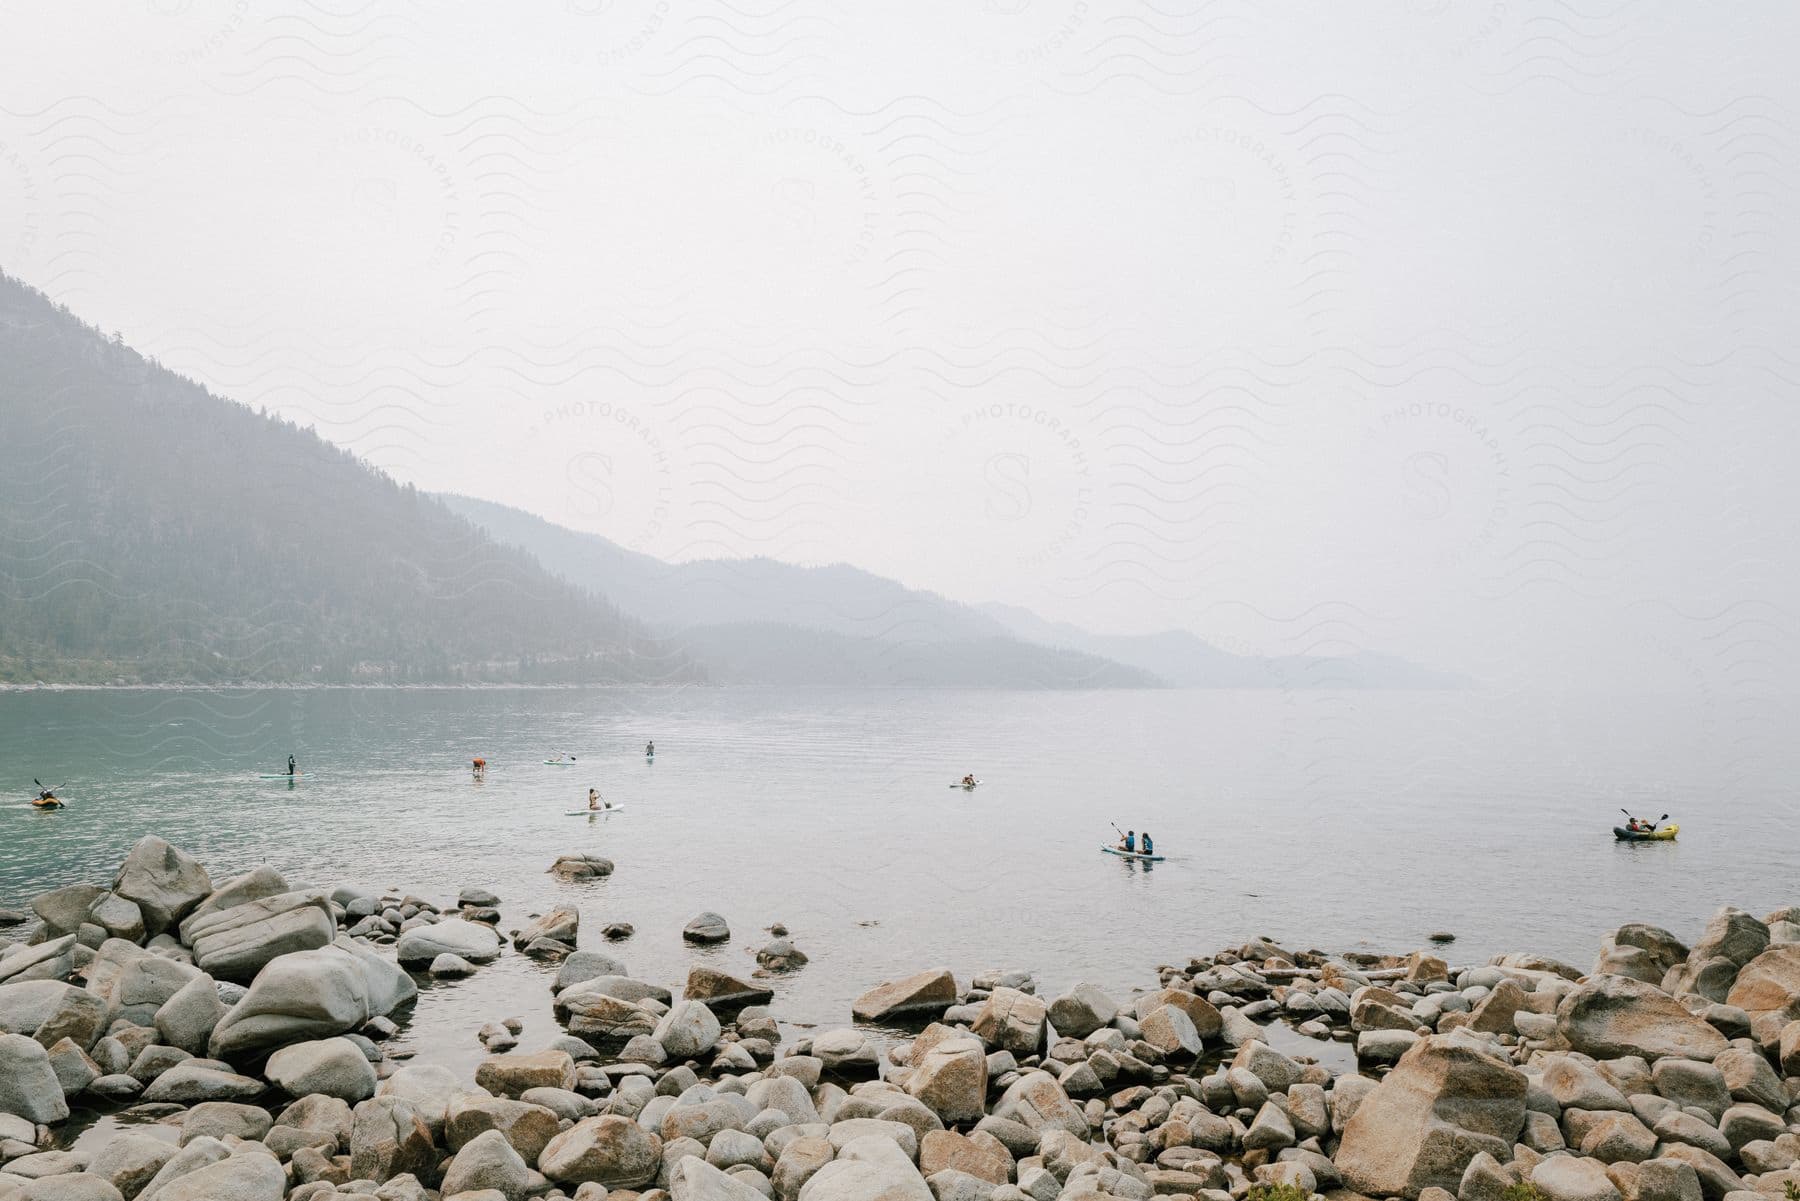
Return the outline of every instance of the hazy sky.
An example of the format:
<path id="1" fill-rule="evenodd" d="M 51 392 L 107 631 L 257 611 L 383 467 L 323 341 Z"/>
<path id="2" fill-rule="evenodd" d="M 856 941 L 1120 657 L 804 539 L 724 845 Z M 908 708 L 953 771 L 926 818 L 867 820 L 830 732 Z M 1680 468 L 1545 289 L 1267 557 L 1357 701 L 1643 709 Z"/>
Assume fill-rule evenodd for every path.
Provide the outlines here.
<path id="1" fill-rule="evenodd" d="M 1293 652 L 1380 648 L 1496 680 L 1622 680 L 1751 704 L 1795 667 L 1796 237 L 1799 8 L 1785 4 L 1383 2 L 1303 5 L 1015 0 L 835 5 L 818 0 L 567 0 L 535 4 L 256 4 L 238 0 L 142 0 L 122 6 L 21 2 L 0 11 L 0 265 L 217 391 L 307 424 L 406 480 L 511 503 L 666 558 L 766 554 L 803 562 L 848 561 L 966 601 L 1006 600 L 1110 632 L 1185 626 L 1229 646 Z"/>

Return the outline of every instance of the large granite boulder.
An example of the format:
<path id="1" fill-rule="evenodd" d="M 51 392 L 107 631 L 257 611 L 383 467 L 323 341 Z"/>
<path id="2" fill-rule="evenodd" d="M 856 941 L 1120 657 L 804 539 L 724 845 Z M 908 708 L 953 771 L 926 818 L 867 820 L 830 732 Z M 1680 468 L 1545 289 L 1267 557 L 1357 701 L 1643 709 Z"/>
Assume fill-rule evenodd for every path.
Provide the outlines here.
<path id="1" fill-rule="evenodd" d="M 614 863 L 607 858 L 585 853 L 559 856 L 547 871 L 562 880 L 578 882 L 604 878 L 611 875 L 614 870 Z"/>
<path id="2" fill-rule="evenodd" d="M 1783 1022 L 1800 1017 L 1800 944 L 1779 944 L 1769 948 L 1748 961 L 1739 971 L 1727 997 L 1727 1004 L 1743 1009 L 1754 1020 L 1773 1013 Z"/>
<path id="3" fill-rule="evenodd" d="M 1479 1039 L 1454 1035 L 1427 1037 L 1406 1054 L 1356 1108 L 1345 1126 L 1335 1163 L 1347 1187 L 1366 1195 L 1417 1197 L 1424 1188 L 1439 1187 L 1455 1193 L 1472 1158 L 1483 1151 L 1505 1161 L 1525 1123 L 1527 1077 Z"/>
<path id="4" fill-rule="evenodd" d="M 1119 1005 L 1095 984 L 1081 982 L 1063 996 L 1056 999 L 1050 1006 L 1049 1019 L 1053 1027 L 1061 1034 L 1076 1038 L 1084 1038 L 1095 1030 L 1111 1023 L 1119 1012 Z"/>
<path id="5" fill-rule="evenodd" d="M 1564 998 L 1557 1009 L 1557 1029 L 1574 1049 L 1600 1059 L 1637 1055 L 1651 1061 L 1667 1056 L 1710 1060 L 1728 1045 L 1724 1036 L 1703 1019 L 1688 1012 L 1674 998 L 1653 985 L 1625 976 L 1596 976 Z"/>
<path id="6" fill-rule="evenodd" d="M 330 947 L 279 956 L 260 971 L 246 994 L 218 1023 L 209 1042 L 210 1054 L 221 1059 L 245 1056 L 301 1040 L 322 1038 L 354 1030 L 373 1017 L 384 1015 L 417 996 L 417 988 L 409 976 L 380 956 L 342 937 Z"/>
<path id="7" fill-rule="evenodd" d="M 884 983 L 858 997 L 852 1005 L 853 1017 L 859 1021 L 884 1021 L 907 1016 L 940 1015 L 959 999 L 953 975 L 946 969 L 934 969 L 917 973 L 901 980 Z"/>
<path id="8" fill-rule="evenodd" d="M 61 1122 L 69 1116 L 69 1108 L 45 1047 L 34 1039 L 18 1034 L 0 1034 L 0 1114 L 13 1114 L 30 1122 L 42 1124 Z"/>
<path id="9" fill-rule="evenodd" d="M 874 1134 L 852 1140 L 837 1150 L 836 1157 L 811 1176 L 799 1192 L 797 1201 L 934 1201 L 934 1194 L 905 1151 L 890 1139 Z"/>
<path id="10" fill-rule="evenodd" d="M 148 1201 L 280 1201 L 286 1194 L 286 1177 L 280 1162 L 271 1155 L 248 1151 L 232 1155 L 163 1182 L 156 1182 L 141 1195 Z"/>
<path id="11" fill-rule="evenodd" d="M 396 957 L 401 964 L 427 965 L 439 955 L 447 953 L 456 955 L 472 963 L 487 963 L 497 958 L 501 951 L 501 940 L 492 928 L 484 923 L 450 919 L 436 923 L 417 927 L 402 934 L 396 945 Z"/>
<path id="12" fill-rule="evenodd" d="M 411 1103 L 397 1096 L 378 1096 L 359 1103 L 354 1109 L 350 1139 L 351 1171 L 354 1177 L 384 1181 L 405 1173 L 428 1178 L 435 1173 L 438 1159 L 429 1126 Z"/>
<path id="13" fill-rule="evenodd" d="M 490 1189 L 500 1192 L 510 1201 L 518 1201 L 523 1197 L 530 1182 L 531 1171 L 525 1161 L 498 1131 L 490 1130 L 476 1137 L 459 1150 L 445 1171 L 441 1195 L 447 1197 Z"/>
<path id="14" fill-rule="evenodd" d="M 88 989 L 107 1002 L 110 1021 L 122 1019 L 137 1025 L 151 1025 L 158 1010 L 172 997 L 202 973 L 195 966 L 155 954 L 123 939 L 108 939 L 98 949 L 86 972 Z"/>
<path id="15" fill-rule="evenodd" d="M 738 978 L 720 970 L 698 964 L 690 970 L 683 992 L 686 998 L 705 1002 L 715 1010 L 732 1009 L 766 1003 L 774 998 L 772 990 L 755 983 Z"/>
<path id="16" fill-rule="evenodd" d="M 172 929 L 212 891 L 211 882 L 204 868 L 193 858 L 155 835 L 146 835 L 135 844 L 124 860 L 115 878 L 112 892 L 139 905 L 147 934 L 153 936 Z"/>
<path id="17" fill-rule="evenodd" d="M 273 868 L 265 865 L 255 868 L 220 885 L 201 902 L 179 926 L 180 940 L 185 944 L 191 944 L 190 927 L 197 919 L 241 905 L 291 891 L 282 876 Z"/>
<path id="18" fill-rule="evenodd" d="M 92 907 L 108 891 L 90 884 L 72 884 L 37 895 L 31 902 L 32 911 L 43 921 L 46 934 L 56 937 L 74 934 L 85 920 Z"/>
<path id="19" fill-rule="evenodd" d="M 302 890 L 251 901 L 189 918 L 181 927 L 200 969 L 217 978 L 248 984 L 268 962 L 284 954 L 330 946 L 337 931 L 326 893 Z"/>
<path id="20" fill-rule="evenodd" d="M 1056 1078 L 1043 1071 L 1032 1071 L 1026 1073 L 1007 1088 L 993 1108 L 993 1116 L 1006 1121 L 1014 1122 L 1039 1135 L 1051 1130 L 1062 1129 L 1083 1139 L 1089 1136 L 1089 1125 L 1081 1108 L 1072 1101 Z"/>
<path id="21" fill-rule="evenodd" d="M 939 1039 L 923 1056 L 915 1056 L 905 1091 L 922 1102 L 946 1124 L 971 1123 L 984 1117 L 988 1078 L 986 1051 L 980 1039 L 964 1036 L 952 1036 Z"/>
<path id="22" fill-rule="evenodd" d="M 213 1032 L 228 1010 L 221 998 L 215 981 L 209 975 L 199 974 L 187 982 L 157 1010 L 154 1016 L 154 1025 L 165 1043 L 197 1056 L 205 1054 Z"/>
<path id="23" fill-rule="evenodd" d="M 654 1179 L 661 1165 L 662 1138 L 643 1129 L 636 1121 L 615 1114 L 584 1119 L 551 1140 L 539 1157 L 538 1168 L 545 1176 L 556 1183 L 573 1186 L 591 1182 L 613 1189 L 639 1189 Z"/>
<path id="24" fill-rule="evenodd" d="M 696 1000 L 683 1000 L 662 1017 L 652 1033 L 672 1061 L 698 1058 L 716 1045 L 722 1032 L 721 1024 L 706 1004 Z"/>
<path id="25" fill-rule="evenodd" d="M 579 926 L 579 910 L 572 906 L 558 906 L 529 922 L 514 938 L 514 946 L 522 950 L 538 939 L 544 938 L 573 947 L 577 942 Z"/>
<path id="26" fill-rule="evenodd" d="M 1018 1056 L 1037 1055 L 1043 1048 L 1048 1010 L 1046 1003 L 1038 997 L 1010 987 L 998 987 L 993 990 L 980 1009 L 973 1024 L 973 1032 L 987 1044 Z"/>
<path id="27" fill-rule="evenodd" d="M 557 999 L 557 1006 L 567 1012 L 567 1027 L 569 1032 L 592 1043 L 623 1043 L 638 1035 L 653 1035 L 662 1014 L 660 1008 L 652 1009 L 645 1005 L 596 991 L 586 991 L 587 985 L 564 991 Z"/>
<path id="28" fill-rule="evenodd" d="M 265 1065 L 265 1077 L 295 1098 L 319 1094 L 354 1103 L 373 1097 L 377 1084 L 377 1075 L 374 1067 L 356 1044 L 345 1038 L 336 1037 L 292 1044 L 275 1051 Z"/>
<path id="29" fill-rule="evenodd" d="M 39 944 L 11 949 L 12 953 L 0 959 L 0 984 L 43 980 L 62 981 L 68 976 L 74 965 L 73 954 L 78 940 L 73 933 L 49 939 Z"/>
<path id="30" fill-rule="evenodd" d="M 0 985 L 0 1032 L 33 1036 L 47 1048 L 63 1037 L 71 1037 L 84 1051 L 91 1049 L 108 1025 L 108 1007 L 103 999 L 77 986 L 54 980 L 31 980 Z"/>

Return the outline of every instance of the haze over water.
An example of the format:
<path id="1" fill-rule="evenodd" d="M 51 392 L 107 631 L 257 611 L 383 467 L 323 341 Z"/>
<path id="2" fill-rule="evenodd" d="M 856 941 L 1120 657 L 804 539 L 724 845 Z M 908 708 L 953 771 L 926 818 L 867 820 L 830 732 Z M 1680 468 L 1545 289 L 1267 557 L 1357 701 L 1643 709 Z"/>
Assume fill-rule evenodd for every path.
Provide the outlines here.
<path id="1" fill-rule="evenodd" d="M 1724 902 L 1761 912 L 1799 900 L 1787 866 L 1793 753 L 1746 747 L 1701 706 L 1634 697 L 1628 722 L 1605 697 L 1424 693 L 739 690 L 102 692 L 0 694 L 0 772 L 13 803 L 1 811 L 0 906 L 71 881 L 105 882 L 134 839 L 155 832 L 198 856 L 217 881 L 267 861 L 295 882 L 389 887 L 448 904 L 463 885 L 490 886 L 503 897 L 504 929 L 558 901 L 580 905 L 583 946 L 614 950 L 636 974 L 676 987 L 697 961 L 747 975 L 770 922 L 785 922 L 812 964 L 774 982 L 783 1022 L 845 1024 L 853 996 L 883 979 L 942 964 L 965 981 L 983 967 L 1027 967 L 1050 993 L 1087 978 L 1125 995 L 1155 982 L 1154 967 L 1263 936 L 1331 950 L 1407 951 L 1447 928 L 1458 962 L 1516 949 L 1554 954 L 1587 968 L 1605 931 L 1626 920 L 1652 920 L 1688 938 Z M 455 1062 L 477 1058 L 476 1027 L 506 1013 L 529 1017 L 528 1037 L 549 1037 L 548 968 L 512 954 L 452 989 L 426 990 L 411 1027 L 422 1055 Z M 1682 823 L 1675 845 L 1618 846 L 1609 833 L 1621 805 Z M 1113 823 L 1152 832 L 1169 861 L 1148 870 L 1097 854 Z M 544 872 L 556 855 L 583 850 L 613 858 L 615 875 L 590 887 L 558 884 Z M 679 928 L 705 908 L 729 918 L 732 942 L 710 951 L 685 946 Z M 44 815 L 23 807 L 32 775 L 66 787 L 68 810 Z M 626 811 L 607 818 L 567 817 L 593 785 Z M 301 784 L 255 780 L 292 750 L 308 774 Z M 598 928 L 615 919 L 635 923 L 634 938 L 608 947 Z M 973 795 L 946 786 L 967 771 L 987 782 Z M 575 768 L 543 765 L 558 750 L 578 756 Z M 473 782 L 467 761 L 489 759 L 486 781 Z"/>

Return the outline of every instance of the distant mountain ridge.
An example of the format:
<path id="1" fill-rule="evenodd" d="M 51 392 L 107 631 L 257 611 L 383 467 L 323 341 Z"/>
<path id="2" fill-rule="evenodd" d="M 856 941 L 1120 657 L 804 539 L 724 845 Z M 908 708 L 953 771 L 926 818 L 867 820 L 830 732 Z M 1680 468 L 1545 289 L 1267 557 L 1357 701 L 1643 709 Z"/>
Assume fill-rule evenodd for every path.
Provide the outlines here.
<path id="1" fill-rule="evenodd" d="M 441 495 L 438 499 L 501 542 L 521 548 L 567 581 L 603 594 L 707 667 L 709 678 L 721 683 L 815 684 L 1037 688 L 1159 687 L 1164 683 L 1156 673 L 1071 649 L 1040 646 L 1014 637 L 1000 622 L 978 610 L 850 566 L 800 567 L 768 559 L 712 560 L 672 564 L 626 549 L 602 537 L 570 530 L 518 509 L 465 496 Z"/>
<path id="2" fill-rule="evenodd" d="M 501 541 L 527 550 L 550 571 L 606 595 L 703 662 L 720 682 L 941 684 L 1034 687 L 1174 686 L 1228 688 L 1447 688 L 1467 685 L 1462 679 L 1383 655 L 1255 657 L 1229 653 L 1184 630 L 1139 636 L 1103 636 L 1004 604 L 967 605 L 846 565 L 800 567 L 765 558 L 668 563 L 617 545 L 602 536 L 573 531 L 509 506 L 463 496 L 443 495 L 438 499 Z"/>
<path id="3" fill-rule="evenodd" d="M 1019 607 L 990 603 L 978 607 L 1025 641 L 1103 656 L 1125 664 L 1153 669 L 1173 685 L 1184 687 L 1316 689 L 1455 689 L 1468 687 L 1473 682 L 1456 674 L 1432 670 L 1398 657 L 1368 651 L 1346 656 L 1247 656 L 1225 651 L 1184 630 L 1170 630 L 1144 635 L 1100 635 L 1067 623 L 1053 623 Z"/>
<path id="4" fill-rule="evenodd" d="M 703 673 L 616 608 L 545 571 L 527 554 L 498 544 L 433 500 L 306 431 L 212 394 L 94 329 L 19 281 L 0 274 L 0 428 L 9 454 L 0 478 L 0 683 L 574 683 L 700 680 Z"/>

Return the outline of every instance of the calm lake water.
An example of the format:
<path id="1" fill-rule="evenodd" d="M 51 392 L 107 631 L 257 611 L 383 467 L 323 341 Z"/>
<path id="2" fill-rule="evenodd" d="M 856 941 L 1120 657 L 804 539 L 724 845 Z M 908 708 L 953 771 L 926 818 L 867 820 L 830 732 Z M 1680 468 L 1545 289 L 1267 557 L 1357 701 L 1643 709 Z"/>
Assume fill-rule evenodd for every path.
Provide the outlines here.
<path id="1" fill-rule="evenodd" d="M 1720 903 L 1762 910 L 1800 901 L 1792 827 L 1793 748 L 1749 745 L 1688 700 L 1438 693 L 840 691 L 777 689 L 574 691 L 45 692 L 0 694 L 1 906 L 72 881 L 105 882 L 135 838 L 153 831 L 200 857 L 217 880 L 266 862 L 295 882 L 365 884 L 448 901 L 467 884 L 499 892 L 508 927 L 559 900 L 579 903 L 588 948 L 608 920 L 634 922 L 636 937 L 612 948 L 636 974 L 677 986 L 696 961 L 748 974 L 771 921 L 785 922 L 812 964 L 775 982 L 777 1016 L 794 1025 L 847 1023 L 851 998 L 878 981 L 926 967 L 1033 969 L 1048 995 L 1086 978 L 1123 994 L 1155 983 L 1154 968 L 1259 936 L 1328 949 L 1410 950 L 1438 928 L 1457 933 L 1456 960 L 1527 948 L 1589 964 L 1605 931 L 1625 920 L 1653 920 L 1691 938 Z M 526 1048 L 551 1032 L 546 967 L 510 954 L 471 980 L 424 993 L 408 1032 L 422 1056 L 463 1065 L 480 1057 L 474 1029 L 502 1015 L 527 1018 Z M 1609 834 L 1621 805 L 1674 816 L 1684 830 L 1677 844 L 1618 845 Z M 1097 853 L 1116 823 L 1152 833 L 1169 862 L 1145 868 Z M 573 887 L 544 874 L 559 853 L 597 851 L 619 865 L 606 882 Z M 679 929 L 705 908 L 727 916 L 734 939 L 714 950 L 687 947 Z M 33 775 L 64 787 L 69 809 L 45 815 L 25 808 Z M 568 817 L 592 785 L 627 809 L 611 817 Z M 255 779 L 293 752 L 308 775 L 297 785 Z M 974 794 L 947 787 L 968 771 L 986 781 Z M 542 764 L 559 750 L 578 757 L 573 768 Z M 482 782 L 468 771 L 476 754 L 491 764 Z"/>

